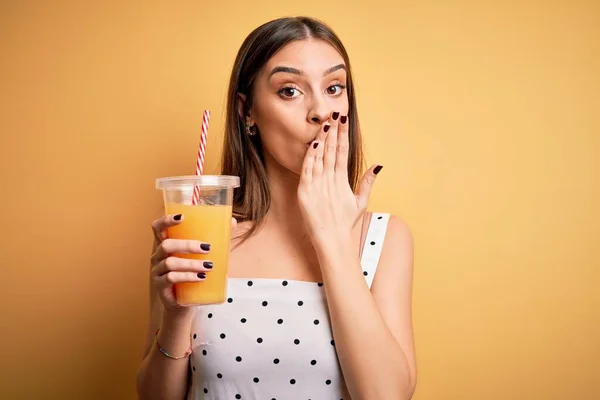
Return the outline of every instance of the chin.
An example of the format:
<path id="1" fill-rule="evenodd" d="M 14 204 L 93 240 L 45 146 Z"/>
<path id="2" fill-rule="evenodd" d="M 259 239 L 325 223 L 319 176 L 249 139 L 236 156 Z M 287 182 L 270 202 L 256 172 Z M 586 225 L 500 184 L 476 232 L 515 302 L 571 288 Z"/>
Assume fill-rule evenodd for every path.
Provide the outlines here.
<path id="1" fill-rule="evenodd" d="M 295 160 L 295 162 L 291 162 L 284 166 L 286 169 L 295 175 L 300 176 L 302 168 L 303 161 L 304 159 L 304 155 L 301 156 L 301 157 Z"/>
<path id="2" fill-rule="evenodd" d="M 286 171 L 295 175 L 300 176 L 306 152 L 310 144 L 303 145 L 296 147 L 290 147 L 284 152 L 280 151 L 267 157 L 272 162 L 282 171 Z"/>

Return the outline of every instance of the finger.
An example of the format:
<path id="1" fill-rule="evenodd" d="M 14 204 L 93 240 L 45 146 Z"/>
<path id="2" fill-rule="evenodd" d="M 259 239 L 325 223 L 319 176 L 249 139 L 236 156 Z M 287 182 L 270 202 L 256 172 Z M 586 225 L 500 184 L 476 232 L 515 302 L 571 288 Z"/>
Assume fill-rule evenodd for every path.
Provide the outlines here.
<path id="1" fill-rule="evenodd" d="M 334 112 L 329 120 L 330 126 L 327 137 L 325 141 L 324 154 L 323 158 L 324 160 L 324 171 L 328 172 L 333 173 L 335 169 L 335 165 L 337 144 L 338 123 L 339 113 Z M 332 117 L 336 117 L 335 119 Z"/>
<path id="2" fill-rule="evenodd" d="M 323 142 L 325 141 L 328 135 L 329 130 L 331 126 L 332 125 L 328 122 L 330 121 L 326 121 L 321 128 L 317 135 L 315 139 L 316 141 Z"/>
<path id="3" fill-rule="evenodd" d="M 160 261 L 154 268 L 152 273 L 156 276 L 160 276 L 172 271 L 177 272 L 191 272 L 195 273 L 204 272 L 208 272 L 212 270 L 214 266 L 213 262 L 209 260 L 202 260 L 190 259 L 175 257 L 168 257 Z"/>
<path id="4" fill-rule="evenodd" d="M 198 241 L 167 238 L 158 246 L 151 259 L 153 265 L 168 257 L 171 254 L 207 254 L 210 250 L 210 244 Z"/>
<path id="5" fill-rule="evenodd" d="M 335 169 L 339 175 L 347 180 L 348 172 L 348 163 L 349 141 L 349 125 L 347 116 L 342 116 L 340 119 L 340 123 L 338 129 L 338 136 L 336 156 L 336 160 Z"/>
<path id="6" fill-rule="evenodd" d="M 309 147 L 307 151 L 303 162 L 300 179 L 300 184 L 308 184 L 312 183 L 313 171 L 314 164 L 315 160 L 315 149 L 320 146 L 318 141 L 314 141 Z"/>
<path id="7" fill-rule="evenodd" d="M 359 209 L 363 210 L 367 208 L 369 199 L 371 192 L 373 186 L 377 175 L 383 167 L 380 165 L 375 165 L 370 168 L 363 176 L 359 184 L 356 196 Z"/>
<path id="8" fill-rule="evenodd" d="M 231 227 L 232 231 L 236 229 L 237 225 L 237 219 L 233 217 L 232 216 Z"/>
<path id="9" fill-rule="evenodd" d="M 183 272 L 178 272 L 172 271 L 160 276 L 155 277 L 155 281 L 157 282 L 158 286 L 167 287 L 177 283 L 198 282 L 205 280 L 206 276 L 206 273 Z"/>
<path id="10" fill-rule="evenodd" d="M 322 174 L 323 168 L 323 164 L 324 144 L 327 138 L 331 126 L 328 120 L 321 128 L 314 142 L 318 142 L 319 144 L 317 148 L 318 152 L 313 154 L 319 156 L 315 158 L 315 163 L 313 167 L 313 176 L 318 176 Z"/>
<path id="11" fill-rule="evenodd" d="M 313 153 L 314 159 L 312 176 L 315 177 L 320 176 L 323 172 L 324 167 L 323 166 L 323 161 L 324 147 L 320 141 L 315 141 L 315 144 L 313 144 Z M 316 148 L 315 146 L 316 143 Z"/>
<path id="12" fill-rule="evenodd" d="M 183 220 L 183 214 L 176 214 L 174 215 L 166 215 L 153 221 L 152 228 L 154 236 L 158 243 L 162 242 L 163 240 L 167 238 L 167 228 L 180 224 Z"/>

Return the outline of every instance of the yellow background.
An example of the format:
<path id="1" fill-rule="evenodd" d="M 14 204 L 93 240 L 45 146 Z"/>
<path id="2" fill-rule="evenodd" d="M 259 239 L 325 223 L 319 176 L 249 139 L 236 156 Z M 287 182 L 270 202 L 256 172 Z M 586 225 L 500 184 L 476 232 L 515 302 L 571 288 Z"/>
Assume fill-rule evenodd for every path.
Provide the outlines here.
<path id="1" fill-rule="evenodd" d="M 161 199 L 153 184 L 156 177 L 193 173 L 202 109 L 212 109 L 207 171 L 215 171 L 219 153 L 226 85 L 236 51 L 247 34 L 257 25 L 279 16 L 306 14 L 324 19 L 340 34 L 352 58 L 358 89 L 360 113 L 369 163 L 383 163 L 370 208 L 402 215 L 413 229 L 416 245 L 414 316 L 419 374 L 417 400 L 600 399 L 600 210 L 599 176 L 600 166 L 600 5 L 593 1 L 455 1 L 319 1 L 260 1 L 119 2 L 3 1 L 0 6 L 0 89 L 1 175 L 0 292 L 2 296 L 0 355 L 2 362 L 0 398 L 134 399 L 134 379 L 145 335 L 147 316 L 147 274 L 151 240 L 150 223 L 161 211 Z"/>

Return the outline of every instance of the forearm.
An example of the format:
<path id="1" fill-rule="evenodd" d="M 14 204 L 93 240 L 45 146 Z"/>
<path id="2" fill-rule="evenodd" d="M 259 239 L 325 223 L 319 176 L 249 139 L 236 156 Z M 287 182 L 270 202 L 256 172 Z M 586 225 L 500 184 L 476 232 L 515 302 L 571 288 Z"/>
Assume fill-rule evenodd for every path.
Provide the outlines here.
<path id="1" fill-rule="evenodd" d="M 319 256 L 337 353 L 348 390 L 353 400 L 408 399 L 412 396 L 412 382 L 409 368 L 405 354 L 386 324 L 379 311 L 363 276 L 360 271 L 360 265 L 356 257 L 343 250 L 349 247 L 340 245 L 335 248 L 330 247 L 319 252 Z"/>
<path id="2" fill-rule="evenodd" d="M 139 400 L 183 400 L 187 396 L 189 373 L 189 357 L 177 360 L 171 359 L 160 352 L 156 345 L 153 345 L 141 364 L 137 376 L 137 391 Z M 190 346 L 190 336 L 193 313 L 189 315 L 176 317 L 163 313 L 161 329 L 157 337 L 161 347 L 174 356 L 184 355 Z"/>

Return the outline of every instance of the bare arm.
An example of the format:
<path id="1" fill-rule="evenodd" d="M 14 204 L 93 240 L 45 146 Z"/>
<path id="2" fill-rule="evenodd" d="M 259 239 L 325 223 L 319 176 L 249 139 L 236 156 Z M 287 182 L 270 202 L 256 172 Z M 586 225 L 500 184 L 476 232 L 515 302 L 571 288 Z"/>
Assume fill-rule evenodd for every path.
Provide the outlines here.
<path id="1" fill-rule="evenodd" d="M 154 343 L 154 336 L 158 328 L 161 328 L 156 338 L 161 348 L 174 357 L 183 357 L 190 347 L 190 333 L 195 312 L 193 308 L 181 307 L 177 302 L 173 288 L 174 284 L 180 282 L 196 282 L 202 280 L 208 271 L 201 261 L 172 257 L 171 254 L 194 253 L 208 253 L 208 250 L 202 250 L 200 241 L 166 239 L 166 228 L 180 223 L 183 217 L 179 216 L 166 216 L 153 222 L 153 228 L 155 235 L 155 242 L 151 261 L 152 267 L 150 271 L 150 313 L 145 352 L 136 377 L 136 387 L 139 400 L 184 400 L 188 392 L 190 375 L 189 368 L 189 357 L 174 359 L 164 355 Z"/>
<path id="2" fill-rule="evenodd" d="M 298 189 L 298 202 L 308 234 L 315 248 L 324 282 L 331 323 L 340 365 L 352 400 L 386 400 L 411 399 L 415 385 L 415 366 L 412 340 L 411 305 L 413 247 L 410 233 L 405 224 L 394 218 L 390 220 L 382 254 L 371 291 L 365 281 L 358 258 L 352 250 L 352 232 L 361 215 L 366 211 L 374 181 L 383 167 L 375 164 L 364 174 L 355 194 L 349 183 L 348 171 L 350 146 L 348 117 L 336 111 L 325 121 L 312 146 L 308 146 L 302 167 Z"/>
<path id="3" fill-rule="evenodd" d="M 416 372 L 411 317 L 412 262 L 413 257 L 412 238 L 404 222 L 391 218 L 382 257 L 370 292 L 361 272 L 359 260 L 347 250 L 351 243 L 331 243 L 319 252 L 335 343 L 343 374 L 352 400 L 411 399 L 415 388 Z"/>
<path id="4" fill-rule="evenodd" d="M 171 359 L 162 354 L 154 343 L 154 335 L 158 326 L 162 327 L 157 337 L 161 347 L 174 356 L 180 356 L 186 353 L 190 345 L 190 334 L 193 317 L 193 312 L 181 315 L 174 315 L 163 311 L 160 302 L 156 301 L 152 311 L 153 316 L 149 326 L 148 333 L 149 337 L 145 354 L 137 374 L 136 384 L 139 400 L 165 399 L 182 400 L 186 398 L 189 385 L 189 357 L 178 360 Z"/>

